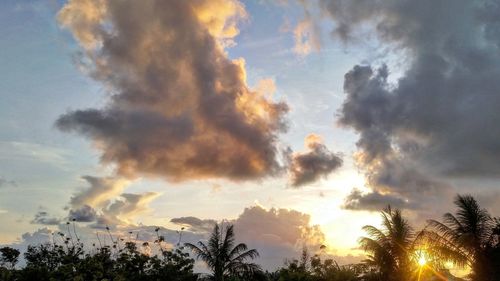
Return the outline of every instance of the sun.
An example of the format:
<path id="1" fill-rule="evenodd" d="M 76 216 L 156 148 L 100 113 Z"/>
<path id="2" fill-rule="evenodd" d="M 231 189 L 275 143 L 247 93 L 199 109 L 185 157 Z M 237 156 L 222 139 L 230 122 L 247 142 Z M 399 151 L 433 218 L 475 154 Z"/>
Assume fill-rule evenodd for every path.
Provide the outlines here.
<path id="1" fill-rule="evenodd" d="M 426 256 L 424 251 L 421 250 L 416 252 L 417 256 L 418 257 L 417 262 L 421 267 L 426 265 L 427 263 L 427 261 Z"/>
<path id="2" fill-rule="evenodd" d="M 427 261 L 424 255 L 421 255 L 418 260 L 418 263 L 420 266 L 424 266 L 427 262 Z"/>

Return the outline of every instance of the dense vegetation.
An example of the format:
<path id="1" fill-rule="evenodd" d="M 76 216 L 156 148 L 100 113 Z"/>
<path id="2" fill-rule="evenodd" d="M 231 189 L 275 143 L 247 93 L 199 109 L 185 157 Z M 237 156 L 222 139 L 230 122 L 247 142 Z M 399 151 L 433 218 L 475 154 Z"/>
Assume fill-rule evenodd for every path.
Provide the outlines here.
<path id="1" fill-rule="evenodd" d="M 244 243 L 236 243 L 232 224 L 225 227 L 216 225 L 208 241 L 195 244 L 190 243 L 167 250 L 163 245 L 164 237 L 157 233 L 157 238 L 153 243 L 158 250 L 156 254 L 146 253 L 138 248 L 138 242 L 113 240 L 112 246 L 94 247 L 93 251 L 85 251 L 83 245 L 78 238 L 66 237 L 61 232 L 62 243 L 29 246 L 24 255 L 25 264 L 22 268 L 16 267 L 20 257 L 20 251 L 9 247 L 0 248 L 0 280 L 168 280 L 177 281 L 200 280 L 233 281 L 255 280 L 272 281 L 381 281 L 462 280 L 451 276 L 445 266 L 446 262 L 470 269 L 468 280 L 477 281 L 500 281 L 500 221 L 481 208 L 473 196 L 458 196 L 455 201 L 456 214 L 446 213 L 442 221 L 430 220 L 425 230 L 415 231 L 405 218 L 400 210 L 389 207 L 381 212 L 382 220 L 381 228 L 366 225 L 363 229 L 367 235 L 359 240 L 360 245 L 367 255 L 367 259 L 361 263 L 341 266 L 331 259 L 322 260 L 318 255 L 309 255 L 305 247 L 300 258 L 287 261 L 283 267 L 273 272 L 264 272 L 259 265 L 251 262 L 259 255 L 257 250 L 248 248 Z M 212 274 L 205 275 L 193 273 L 195 260 L 189 256 L 191 252 L 196 259 L 205 263 Z M 141 242 L 142 248 L 150 246 L 148 242 Z"/>

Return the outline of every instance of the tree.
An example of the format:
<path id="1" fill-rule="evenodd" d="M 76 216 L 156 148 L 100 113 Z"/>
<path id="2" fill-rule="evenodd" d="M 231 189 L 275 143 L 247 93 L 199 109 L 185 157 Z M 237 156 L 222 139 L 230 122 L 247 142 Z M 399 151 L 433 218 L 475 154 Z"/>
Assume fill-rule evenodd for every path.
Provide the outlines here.
<path id="1" fill-rule="evenodd" d="M 42 281 L 57 280 L 129 280 L 140 281 L 144 280 L 171 281 L 197 281 L 197 274 L 193 273 L 194 260 L 189 258 L 189 254 L 183 252 L 179 249 L 167 250 L 162 249 L 159 255 L 147 255 L 140 251 L 135 242 L 125 242 L 124 246 L 117 244 L 116 248 L 105 246 L 95 249 L 93 253 L 87 253 L 74 247 L 66 247 L 54 244 L 44 244 L 36 246 L 29 246 L 25 254 L 26 266 L 15 273 L 12 269 L 10 273 L 16 274 L 16 278 L 6 279 L 0 269 L 0 280 L 38 280 Z M 142 246 L 149 246 L 148 242 L 143 242 Z"/>
<path id="2" fill-rule="evenodd" d="M 187 242 L 185 246 L 192 250 L 198 259 L 203 260 L 212 272 L 211 278 L 216 281 L 223 281 L 228 278 L 235 277 L 246 278 L 261 270 L 259 265 L 247 261 L 255 258 L 259 256 L 258 252 L 254 249 L 248 250 L 247 244 L 241 243 L 235 245 L 235 237 L 233 225 L 228 225 L 225 229 L 225 233 L 217 223 L 212 232 L 207 244 L 201 241 L 196 245 Z"/>
<path id="3" fill-rule="evenodd" d="M 454 202 L 457 208 L 455 214 L 448 213 L 444 214 L 442 222 L 435 220 L 429 220 L 429 225 L 434 230 L 426 231 L 427 244 L 430 244 L 434 255 L 438 256 L 442 260 L 451 261 L 458 265 L 463 266 L 468 265 L 471 269 L 471 279 L 485 281 L 500 280 L 500 276 L 498 271 L 500 267 L 500 247 L 499 243 L 500 225 L 498 219 L 492 218 L 486 209 L 481 208 L 477 201 L 471 195 L 457 195 Z"/>
<path id="4" fill-rule="evenodd" d="M 338 263 L 332 259 L 328 259 L 322 260 L 320 255 L 316 254 L 310 257 L 307 249 L 305 246 L 299 259 L 286 260 L 285 267 L 282 267 L 273 274 L 268 274 L 268 280 L 277 281 L 361 281 L 361 280 L 365 281 L 367 279 L 360 279 L 368 272 L 367 267 L 363 264 L 338 265 Z"/>
<path id="5" fill-rule="evenodd" d="M 368 237 L 361 237 L 358 241 L 364 250 L 369 253 L 368 258 L 365 262 L 368 266 L 375 267 L 379 272 L 380 280 L 394 281 L 407 280 L 413 274 L 414 266 L 413 258 L 414 248 L 414 242 L 415 234 L 408 222 L 402 215 L 399 209 L 394 210 L 389 206 L 381 212 L 382 218 L 382 228 L 380 229 L 370 225 L 364 226 L 363 229 L 368 235 Z"/>
<path id="6" fill-rule="evenodd" d="M 3 247 L 1 248 L 0 249 L 0 266 L 5 267 L 9 267 L 7 268 L 13 269 L 18 261 L 20 253 L 18 250 L 10 247 Z"/>
<path id="7" fill-rule="evenodd" d="M 359 276 L 363 274 L 365 269 L 360 265 L 347 265 L 339 266 L 337 262 L 332 259 L 327 259 L 322 262 L 319 256 L 316 255 L 311 258 L 311 269 L 312 273 L 316 280 L 321 281 L 355 281 L 360 280 Z"/>
<path id="8" fill-rule="evenodd" d="M 312 268 L 313 260 L 310 260 L 308 251 L 307 247 L 303 246 L 302 253 L 300 259 L 285 260 L 285 267 L 281 268 L 278 272 L 279 272 L 279 276 L 278 281 L 317 281 L 310 270 Z"/>

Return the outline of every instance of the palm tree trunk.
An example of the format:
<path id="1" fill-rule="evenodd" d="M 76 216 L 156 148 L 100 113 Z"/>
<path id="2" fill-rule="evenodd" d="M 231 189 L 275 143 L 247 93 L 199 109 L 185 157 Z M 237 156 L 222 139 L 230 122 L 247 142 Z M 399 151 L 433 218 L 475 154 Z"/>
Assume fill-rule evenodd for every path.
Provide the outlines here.
<path id="1" fill-rule="evenodd" d="M 214 271 L 214 273 L 215 281 L 224 281 L 224 270 L 218 266 L 217 266 Z"/>

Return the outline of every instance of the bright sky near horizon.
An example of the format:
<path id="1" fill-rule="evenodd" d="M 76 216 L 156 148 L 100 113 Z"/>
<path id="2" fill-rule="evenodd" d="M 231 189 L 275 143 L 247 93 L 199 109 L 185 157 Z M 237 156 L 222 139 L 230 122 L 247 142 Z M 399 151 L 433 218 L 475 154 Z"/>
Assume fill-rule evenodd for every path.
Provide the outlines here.
<path id="1" fill-rule="evenodd" d="M 225 0 L 123 2 L 95 1 L 8 0 L 0 2 L 0 243 L 23 245 L 48 238 L 48 229 L 57 230 L 70 218 L 78 218 L 82 233 L 92 233 L 107 224 L 116 226 L 116 231 L 133 228 L 148 234 L 148 227 L 159 225 L 168 233 L 185 225 L 192 235 L 185 239 L 202 239 L 214 220 L 233 220 L 242 240 L 247 239 L 250 245 L 277 247 L 262 256 L 274 265 L 300 251 L 300 245 L 328 245 L 328 253 L 347 263 L 358 258 L 357 242 L 364 224 L 378 224 L 378 210 L 389 204 L 402 208 L 416 226 L 451 209 L 453 195 L 458 192 L 474 193 L 486 207 L 499 211 L 497 181 L 500 169 L 499 118 L 500 94 L 496 74 L 500 74 L 499 36 L 500 24 L 481 9 L 481 5 L 443 1 L 443 7 L 432 7 L 432 1 L 370 4 L 363 0 L 356 4 L 338 0 L 305 1 Z M 462 15 L 458 18 L 446 16 L 454 11 Z"/>

